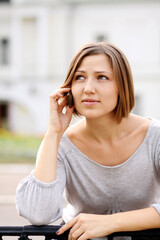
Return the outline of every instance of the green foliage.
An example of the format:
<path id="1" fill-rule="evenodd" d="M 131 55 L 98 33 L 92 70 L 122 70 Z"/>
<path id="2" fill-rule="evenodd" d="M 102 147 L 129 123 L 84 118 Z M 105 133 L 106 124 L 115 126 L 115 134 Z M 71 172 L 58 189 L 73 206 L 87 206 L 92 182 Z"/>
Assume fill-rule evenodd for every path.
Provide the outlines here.
<path id="1" fill-rule="evenodd" d="M 14 134 L 10 132 L 3 129 L 0 129 L 0 163 L 34 163 L 36 159 L 36 155 L 42 139 L 41 137 L 33 136 L 26 136 Z"/>

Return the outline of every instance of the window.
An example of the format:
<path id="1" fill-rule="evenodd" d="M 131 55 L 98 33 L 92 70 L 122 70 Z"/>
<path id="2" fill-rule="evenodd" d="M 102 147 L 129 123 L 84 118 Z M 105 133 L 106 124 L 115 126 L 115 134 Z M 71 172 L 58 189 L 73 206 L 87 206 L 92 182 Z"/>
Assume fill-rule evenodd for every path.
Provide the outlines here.
<path id="1" fill-rule="evenodd" d="M 105 34 L 97 34 L 95 39 L 97 43 L 98 42 L 107 41 L 107 38 Z"/>
<path id="2" fill-rule="evenodd" d="M 9 4 L 10 0 L 0 0 L 0 3 L 8 2 Z"/>
<path id="3" fill-rule="evenodd" d="M 8 129 L 8 104 L 3 102 L 1 102 L 0 105 L 0 128 Z"/>
<path id="4" fill-rule="evenodd" d="M 0 41 L 0 65 L 8 65 L 9 63 L 9 40 L 6 38 L 1 38 Z"/>

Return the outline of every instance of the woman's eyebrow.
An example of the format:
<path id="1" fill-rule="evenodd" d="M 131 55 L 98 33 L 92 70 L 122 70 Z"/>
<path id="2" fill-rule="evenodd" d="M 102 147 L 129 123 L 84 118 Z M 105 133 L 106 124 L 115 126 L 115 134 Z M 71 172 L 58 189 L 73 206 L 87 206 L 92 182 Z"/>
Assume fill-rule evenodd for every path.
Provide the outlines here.
<path id="1" fill-rule="evenodd" d="M 104 73 L 112 75 L 112 73 L 111 72 L 105 71 L 101 70 L 103 71 L 95 71 L 95 73 Z M 82 70 L 78 70 L 75 72 L 86 73 L 86 71 Z"/>
<path id="2" fill-rule="evenodd" d="M 107 71 L 94 71 L 97 73 L 104 73 L 112 75 L 112 73 Z"/>
<path id="3" fill-rule="evenodd" d="M 76 70 L 76 72 L 80 72 L 85 73 L 85 71 L 81 70 Z"/>

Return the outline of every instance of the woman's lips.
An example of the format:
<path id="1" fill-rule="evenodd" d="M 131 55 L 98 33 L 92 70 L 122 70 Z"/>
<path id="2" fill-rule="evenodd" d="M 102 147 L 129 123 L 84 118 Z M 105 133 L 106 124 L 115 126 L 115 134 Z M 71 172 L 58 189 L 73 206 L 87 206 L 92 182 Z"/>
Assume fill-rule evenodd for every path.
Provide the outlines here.
<path id="1" fill-rule="evenodd" d="M 96 104 L 100 102 L 99 101 L 95 99 L 83 99 L 82 101 L 84 105 L 91 106 Z"/>

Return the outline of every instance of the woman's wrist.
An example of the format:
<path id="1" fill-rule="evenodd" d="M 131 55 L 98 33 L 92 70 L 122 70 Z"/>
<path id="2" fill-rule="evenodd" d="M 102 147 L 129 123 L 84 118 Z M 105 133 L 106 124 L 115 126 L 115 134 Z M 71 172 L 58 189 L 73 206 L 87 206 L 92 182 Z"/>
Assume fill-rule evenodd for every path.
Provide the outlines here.
<path id="1" fill-rule="evenodd" d="M 111 215 L 113 218 L 113 224 L 114 222 L 113 227 L 113 232 L 118 232 L 123 231 L 122 227 L 123 229 L 122 225 L 123 226 L 122 222 L 121 213 L 116 213 Z"/>
<path id="2" fill-rule="evenodd" d="M 136 231 L 154 228 L 160 228 L 160 218 L 159 213 L 152 207 L 148 207 L 150 208 L 146 208 L 142 209 L 116 213 L 109 216 L 113 217 L 113 223 L 114 221 L 113 228 L 113 232 L 130 231 Z"/>
<path id="3" fill-rule="evenodd" d="M 105 215 L 106 220 L 105 218 L 104 220 L 106 223 L 106 228 L 108 231 L 108 222 L 110 226 L 110 232 L 109 234 L 111 234 L 115 232 L 119 232 L 120 230 L 120 226 L 119 215 L 117 214 L 113 214 L 109 215 Z M 106 233 L 108 234 L 108 232 Z"/>
<path id="4" fill-rule="evenodd" d="M 45 134 L 44 138 L 50 138 L 60 140 L 63 134 L 64 133 L 59 132 L 52 128 L 48 128 Z"/>

